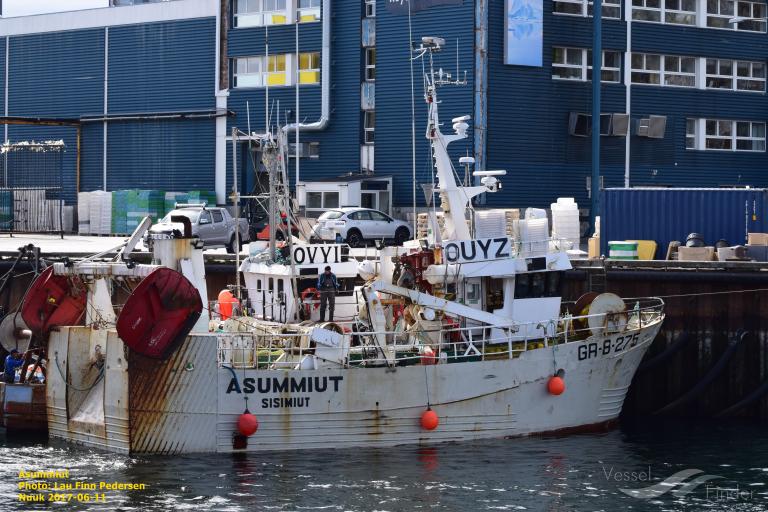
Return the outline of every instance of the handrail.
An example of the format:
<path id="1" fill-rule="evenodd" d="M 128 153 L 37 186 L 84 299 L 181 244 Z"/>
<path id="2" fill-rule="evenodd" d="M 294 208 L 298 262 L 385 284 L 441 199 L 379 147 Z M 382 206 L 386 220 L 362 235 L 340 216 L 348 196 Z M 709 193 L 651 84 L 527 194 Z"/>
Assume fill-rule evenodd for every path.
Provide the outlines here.
<path id="1" fill-rule="evenodd" d="M 432 346 L 436 357 L 447 357 L 456 361 L 478 357 L 483 360 L 489 357 L 497 358 L 504 357 L 513 358 L 529 350 L 585 341 L 602 334 L 618 335 L 638 332 L 650 324 L 663 318 L 664 302 L 656 298 L 654 306 L 636 307 L 625 312 L 626 320 L 617 330 L 611 330 L 608 324 L 610 313 L 563 317 L 544 322 L 530 322 L 500 326 L 482 325 L 455 327 L 443 325 L 439 328 L 397 331 L 345 331 L 344 336 L 349 338 L 343 350 L 359 358 L 353 361 L 348 356 L 342 366 L 378 364 L 389 364 L 385 352 L 391 353 L 399 365 L 425 357 L 421 352 L 424 347 Z M 219 365 L 227 364 L 240 368 L 244 367 L 272 369 L 299 367 L 304 356 L 315 354 L 316 348 L 310 341 L 310 327 L 301 325 L 302 332 L 280 332 L 280 324 L 270 324 L 264 332 L 212 333 L 218 337 Z M 603 333 L 595 333 L 595 326 L 589 327 L 588 318 L 604 317 Z M 367 344 L 365 340 L 375 336 L 391 341 L 383 346 Z M 536 334 L 532 334 L 528 328 L 522 333 L 520 327 L 533 327 Z M 509 332 L 500 335 L 494 329 L 503 330 L 506 326 Z M 352 346 L 352 340 L 362 343 L 358 346 Z M 438 334 L 437 338 L 431 338 L 429 334 Z M 268 332 L 268 327 L 274 328 L 275 332 Z"/>

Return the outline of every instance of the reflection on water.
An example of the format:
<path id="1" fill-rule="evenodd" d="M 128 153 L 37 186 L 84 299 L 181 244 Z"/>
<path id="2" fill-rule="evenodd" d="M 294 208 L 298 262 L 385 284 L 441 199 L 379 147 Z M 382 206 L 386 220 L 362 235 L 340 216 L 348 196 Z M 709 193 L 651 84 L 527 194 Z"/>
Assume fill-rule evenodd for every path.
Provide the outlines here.
<path id="1" fill-rule="evenodd" d="M 228 511 L 265 510 L 330 510 L 375 511 L 445 510 L 616 511 L 690 511 L 699 510 L 768 511 L 768 439 L 763 426 L 747 424 L 655 422 L 598 435 L 502 440 L 422 447 L 294 452 L 248 455 L 209 455 L 174 457 L 142 456 L 130 457 L 72 447 L 59 442 L 17 442 L 0 438 L 0 461 L 3 469 L 0 481 L 0 510 L 30 510 L 40 508 L 17 502 L 19 470 L 70 469 L 71 480 L 137 482 L 149 484 L 146 491 L 107 491 L 105 503 L 76 504 L 68 509 L 109 510 L 205 510 Z M 705 483 L 684 496 L 674 496 L 673 489 L 653 499 L 639 499 L 623 493 L 621 489 L 643 489 L 687 468 L 722 477 Z"/>

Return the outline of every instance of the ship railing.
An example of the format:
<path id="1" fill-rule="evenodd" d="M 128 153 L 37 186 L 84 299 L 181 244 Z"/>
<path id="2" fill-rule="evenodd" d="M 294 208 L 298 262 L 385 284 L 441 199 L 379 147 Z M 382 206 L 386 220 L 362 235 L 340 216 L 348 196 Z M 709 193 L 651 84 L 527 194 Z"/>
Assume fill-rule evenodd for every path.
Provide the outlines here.
<path id="1" fill-rule="evenodd" d="M 460 326 L 437 322 L 433 327 L 375 332 L 360 330 L 361 326 L 353 323 L 335 324 L 343 329 L 342 342 L 335 352 L 334 364 L 340 367 L 361 367 L 372 366 L 447 363 L 518 358 L 527 351 L 616 336 L 615 345 L 628 348 L 636 344 L 636 336 L 642 329 L 663 318 L 664 302 L 660 299 L 629 299 L 631 307 L 620 313 L 604 313 L 573 316 L 567 315 L 545 322 L 527 322 L 493 326 L 481 324 Z M 218 361 L 220 365 L 235 368 L 280 369 L 317 369 L 318 347 L 310 340 L 311 332 L 307 332 L 258 333 L 248 332 L 218 333 Z M 327 346 L 323 358 L 326 363 Z"/>

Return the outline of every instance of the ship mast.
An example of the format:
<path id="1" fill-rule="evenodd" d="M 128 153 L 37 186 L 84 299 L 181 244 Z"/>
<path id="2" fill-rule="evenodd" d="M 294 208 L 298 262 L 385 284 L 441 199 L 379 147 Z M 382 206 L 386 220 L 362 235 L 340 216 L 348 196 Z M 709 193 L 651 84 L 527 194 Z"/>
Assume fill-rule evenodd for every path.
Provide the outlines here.
<path id="1" fill-rule="evenodd" d="M 470 226 L 466 216 L 466 210 L 473 197 L 489 190 L 488 185 L 476 186 L 459 186 L 456 181 L 453 167 L 446 147 L 452 142 L 466 138 L 470 116 L 466 115 L 452 119 L 453 135 L 446 135 L 441 132 L 439 123 L 437 89 L 440 85 L 466 85 L 466 79 L 452 79 L 451 75 L 440 69 L 436 72 L 434 68 L 433 53 L 439 52 L 446 42 L 441 38 L 435 37 L 423 37 L 419 56 L 429 55 L 429 70 L 425 75 L 425 100 L 428 105 L 428 122 L 426 136 L 431 143 L 433 160 L 438 180 L 436 188 L 440 195 L 441 205 L 445 215 L 445 238 L 451 240 L 465 240 L 471 238 Z"/>

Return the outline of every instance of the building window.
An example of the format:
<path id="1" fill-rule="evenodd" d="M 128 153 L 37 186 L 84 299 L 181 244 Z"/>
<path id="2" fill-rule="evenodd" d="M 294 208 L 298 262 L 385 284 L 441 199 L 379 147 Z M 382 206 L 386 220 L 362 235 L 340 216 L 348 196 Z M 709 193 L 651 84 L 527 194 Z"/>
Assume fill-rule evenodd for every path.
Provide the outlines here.
<path id="1" fill-rule="evenodd" d="M 310 52 L 308 53 L 300 53 L 299 58 L 299 84 L 318 84 L 320 81 L 320 52 Z"/>
<path id="2" fill-rule="evenodd" d="M 558 14 L 580 16 L 592 16 L 593 8 L 593 2 L 588 0 L 553 0 L 553 13 Z M 621 0 L 604 0 L 602 6 L 602 17 L 610 19 L 621 19 Z"/>
<path id="3" fill-rule="evenodd" d="M 299 23 L 312 22 L 319 21 L 321 18 L 321 0 L 298 0 L 297 7 L 297 19 Z"/>
<path id="4" fill-rule="evenodd" d="M 585 65 L 584 61 L 585 57 L 583 49 L 571 48 L 553 47 L 552 74 L 553 78 L 557 79 L 576 80 L 585 80 Z"/>
<path id="5" fill-rule="evenodd" d="M 620 83 L 620 76 L 621 56 L 620 52 L 610 51 L 603 51 L 602 55 L 601 76 L 601 82 L 614 83 Z M 592 51 L 587 49 L 586 63 L 587 61 L 587 80 L 592 81 Z"/>
<path id="6" fill-rule="evenodd" d="M 766 72 L 765 63 L 761 62 L 739 61 L 735 61 L 728 59 L 706 59 L 706 87 L 712 89 L 720 89 L 746 91 L 761 92 L 765 92 Z"/>
<path id="7" fill-rule="evenodd" d="M 633 84 L 659 85 L 677 87 L 696 87 L 696 57 L 664 56 L 653 54 L 647 54 L 633 53 L 631 59 L 631 80 Z"/>
<path id="8" fill-rule="evenodd" d="M 365 0 L 365 17 L 375 17 L 376 15 L 376 0 Z"/>
<path id="9" fill-rule="evenodd" d="M 686 149 L 697 149 L 702 150 L 727 151 L 766 152 L 766 134 L 764 122 L 739 121 L 712 119 L 686 119 Z M 703 132 L 703 137 L 698 135 Z"/>
<path id="10" fill-rule="evenodd" d="M 696 87 L 696 59 L 691 57 L 665 56 L 663 74 L 664 80 L 663 84 L 666 86 L 689 87 Z"/>
<path id="11" fill-rule="evenodd" d="M 591 50 L 575 48 L 553 47 L 552 74 L 553 79 L 574 80 L 583 81 L 592 79 L 592 54 Z M 601 82 L 620 82 L 620 52 L 610 51 L 604 51 L 602 57 Z"/>
<path id="12" fill-rule="evenodd" d="M 765 92 L 766 72 L 765 63 L 761 62 L 737 61 L 736 64 L 737 78 L 736 82 L 737 86 L 737 90 L 744 91 Z"/>
<path id="13" fill-rule="evenodd" d="M 259 87 L 263 86 L 263 78 L 262 71 L 263 57 L 245 57 L 234 59 L 235 63 L 234 70 L 235 68 L 233 84 L 234 88 L 255 87 Z"/>
<path id="14" fill-rule="evenodd" d="M 235 58 L 234 73 L 234 87 L 256 87 L 289 85 L 286 70 L 286 55 L 271 55 L 268 57 L 264 56 L 254 57 L 245 57 Z"/>
<path id="15" fill-rule="evenodd" d="M 697 120 L 689 118 L 686 121 L 686 149 L 696 149 L 697 131 Z"/>
<path id="16" fill-rule="evenodd" d="M 375 81 L 376 67 L 376 47 L 365 48 L 365 81 Z"/>
<path id="17" fill-rule="evenodd" d="M 658 55 L 633 53 L 631 57 L 632 70 L 631 75 L 631 82 L 637 84 L 644 84 L 661 85 L 661 56 Z"/>
<path id="18" fill-rule="evenodd" d="M 670 24 L 696 25 L 697 4 L 697 0 L 664 0 L 664 22 Z"/>
<path id="19" fill-rule="evenodd" d="M 288 20 L 287 0 L 237 0 L 235 11 L 235 27 L 241 27 L 260 26 L 269 25 L 286 24 Z"/>
<path id="20" fill-rule="evenodd" d="M 287 85 L 286 62 L 286 55 L 271 55 L 266 58 L 266 84 L 269 86 L 274 86 Z"/>
<path id="21" fill-rule="evenodd" d="M 375 111 L 364 111 L 364 140 L 365 144 L 374 144 L 375 117 Z"/>
<path id="22" fill-rule="evenodd" d="M 707 27 L 760 32 L 766 32 L 766 4 L 761 2 L 718 0 L 707 0 Z"/>
<path id="23" fill-rule="evenodd" d="M 339 207 L 339 192 L 306 192 L 306 210 L 325 210 Z"/>
<path id="24" fill-rule="evenodd" d="M 632 20 L 645 21 L 660 22 L 662 18 L 661 13 L 661 0 L 632 0 Z"/>

